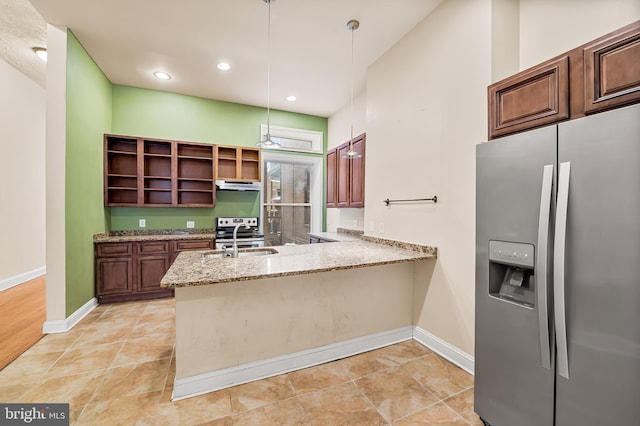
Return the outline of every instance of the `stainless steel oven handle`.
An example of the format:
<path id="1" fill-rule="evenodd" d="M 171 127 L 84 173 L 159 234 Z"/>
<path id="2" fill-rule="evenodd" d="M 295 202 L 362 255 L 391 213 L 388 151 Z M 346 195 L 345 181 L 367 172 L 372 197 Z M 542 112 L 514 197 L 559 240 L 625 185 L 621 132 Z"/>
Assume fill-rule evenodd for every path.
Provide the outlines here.
<path id="1" fill-rule="evenodd" d="M 570 162 L 565 162 L 560 164 L 558 181 L 558 195 L 556 215 L 554 246 L 554 308 L 556 331 L 557 355 L 558 371 L 561 377 L 569 379 L 568 349 L 566 319 L 565 292 L 565 263 L 566 231 L 570 175 Z"/>
<path id="2" fill-rule="evenodd" d="M 535 279 L 538 309 L 539 335 L 542 367 L 548 370 L 550 369 L 550 346 L 549 333 L 548 298 L 547 294 L 548 284 L 547 280 L 548 274 L 548 242 L 552 187 L 553 181 L 553 165 L 545 165 L 543 169 L 539 215 L 538 234 L 535 267 Z"/>

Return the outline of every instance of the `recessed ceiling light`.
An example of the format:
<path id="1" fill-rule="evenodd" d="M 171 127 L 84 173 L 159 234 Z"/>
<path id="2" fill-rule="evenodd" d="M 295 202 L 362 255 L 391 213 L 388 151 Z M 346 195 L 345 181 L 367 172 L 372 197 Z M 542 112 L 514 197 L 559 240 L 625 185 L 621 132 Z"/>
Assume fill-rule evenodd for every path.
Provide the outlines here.
<path id="1" fill-rule="evenodd" d="M 168 73 L 162 72 L 154 72 L 154 76 L 159 79 L 164 80 L 170 80 L 171 78 L 171 77 Z"/>
<path id="2" fill-rule="evenodd" d="M 47 62 L 47 52 L 46 48 L 36 47 L 34 47 L 33 50 L 36 55 L 42 60 L 45 62 Z"/>
<path id="3" fill-rule="evenodd" d="M 291 102 L 297 101 L 296 100 L 297 98 L 295 97 L 297 96 L 291 95 L 286 98 L 286 99 Z"/>
<path id="4" fill-rule="evenodd" d="M 230 64 L 229 64 L 225 62 L 221 62 L 217 64 L 217 68 L 221 70 L 225 71 L 230 69 Z"/>

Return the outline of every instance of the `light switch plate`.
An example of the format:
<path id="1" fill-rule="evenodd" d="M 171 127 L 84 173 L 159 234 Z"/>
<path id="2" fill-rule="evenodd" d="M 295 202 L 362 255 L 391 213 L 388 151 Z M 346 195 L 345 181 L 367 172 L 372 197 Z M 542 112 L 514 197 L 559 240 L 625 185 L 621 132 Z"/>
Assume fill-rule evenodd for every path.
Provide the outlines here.
<path id="1" fill-rule="evenodd" d="M 142 228 L 146 227 L 146 219 L 139 219 L 139 227 Z"/>
<path id="2" fill-rule="evenodd" d="M 187 221 L 186 223 L 186 227 L 189 228 L 194 228 L 195 226 L 195 221 Z"/>

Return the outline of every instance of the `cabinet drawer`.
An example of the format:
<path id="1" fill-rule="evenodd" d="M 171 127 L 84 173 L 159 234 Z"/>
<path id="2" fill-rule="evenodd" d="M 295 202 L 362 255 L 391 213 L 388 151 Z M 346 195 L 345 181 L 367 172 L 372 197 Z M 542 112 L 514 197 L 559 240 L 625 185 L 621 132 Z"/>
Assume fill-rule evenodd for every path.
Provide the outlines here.
<path id="1" fill-rule="evenodd" d="M 183 251 L 192 250 L 213 249 L 214 247 L 213 240 L 209 239 L 203 240 L 188 240 L 174 241 L 172 242 L 173 246 L 172 248 L 174 253 Z"/>
<path id="2" fill-rule="evenodd" d="M 602 38 L 587 46 L 583 49 L 584 61 L 585 93 L 584 108 L 587 114 L 640 101 L 640 23 L 635 23 L 618 32 Z"/>
<path id="3" fill-rule="evenodd" d="M 106 243 L 102 244 L 98 244 L 96 249 L 97 257 L 107 257 L 130 256 L 133 254 L 132 243 Z"/>
<path id="4" fill-rule="evenodd" d="M 563 56 L 517 74 L 511 77 L 489 86 L 489 139 L 557 122 L 569 118 L 569 56 Z"/>
<path id="5" fill-rule="evenodd" d="M 153 241 L 151 242 L 142 242 L 136 244 L 137 248 L 137 254 L 143 255 L 154 254 L 165 254 L 169 253 L 169 241 Z"/>

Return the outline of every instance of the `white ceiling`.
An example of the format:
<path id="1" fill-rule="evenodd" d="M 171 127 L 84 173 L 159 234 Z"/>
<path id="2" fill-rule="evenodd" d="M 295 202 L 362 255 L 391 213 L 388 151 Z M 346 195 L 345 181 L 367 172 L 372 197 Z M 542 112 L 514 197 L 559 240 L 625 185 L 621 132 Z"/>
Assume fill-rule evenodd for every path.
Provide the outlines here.
<path id="1" fill-rule="evenodd" d="M 265 107 L 267 103 L 267 38 L 268 4 L 261 0 L 29 0 L 48 23 L 70 28 L 112 83 L 147 88 Z M 351 33 L 346 27 L 347 20 L 358 19 L 362 25 L 355 33 L 355 92 L 359 93 L 365 86 L 366 68 L 399 40 L 438 5 L 442 0 L 278 0 L 271 3 L 271 108 L 325 116 L 329 116 L 348 103 L 351 84 Z M 151 73 L 159 70 L 168 72 L 173 78 L 166 82 L 155 79 Z M 231 64 L 231 71 L 222 72 L 215 67 L 223 59 Z M 293 93 L 298 101 L 290 103 L 285 98 Z"/>
<path id="2" fill-rule="evenodd" d="M 27 0 L 0 0 L 0 58 L 39 84 L 44 87 L 46 80 L 46 63 L 37 58 L 31 48 L 36 47 L 46 47 L 47 36 L 46 23 Z"/>

